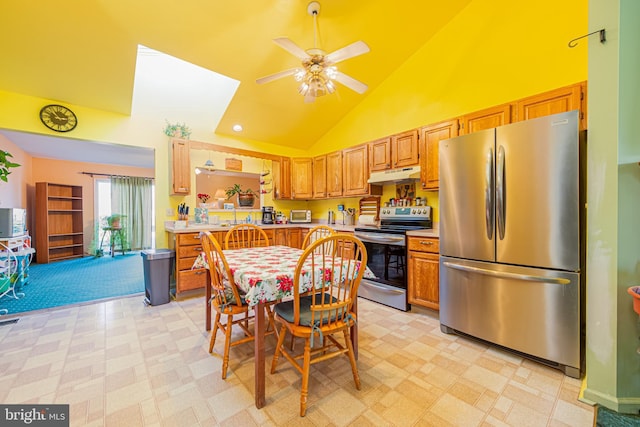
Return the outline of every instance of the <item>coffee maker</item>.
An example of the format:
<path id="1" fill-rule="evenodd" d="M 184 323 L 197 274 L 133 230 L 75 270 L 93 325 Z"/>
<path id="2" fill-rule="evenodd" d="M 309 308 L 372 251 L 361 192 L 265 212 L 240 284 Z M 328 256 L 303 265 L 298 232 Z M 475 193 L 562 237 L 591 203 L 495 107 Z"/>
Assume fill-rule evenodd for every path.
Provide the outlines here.
<path id="1" fill-rule="evenodd" d="M 274 210 L 273 206 L 263 206 L 262 209 L 262 224 L 273 224 L 275 219 Z"/>

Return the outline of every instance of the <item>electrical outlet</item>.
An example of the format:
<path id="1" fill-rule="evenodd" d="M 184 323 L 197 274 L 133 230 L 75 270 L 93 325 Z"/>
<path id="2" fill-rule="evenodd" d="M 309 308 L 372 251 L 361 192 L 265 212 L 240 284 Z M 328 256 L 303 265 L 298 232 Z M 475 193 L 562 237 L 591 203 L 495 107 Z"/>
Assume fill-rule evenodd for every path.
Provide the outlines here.
<path id="1" fill-rule="evenodd" d="M 170 216 L 174 216 L 174 210 L 171 208 L 167 208 L 165 214 L 170 217 Z"/>

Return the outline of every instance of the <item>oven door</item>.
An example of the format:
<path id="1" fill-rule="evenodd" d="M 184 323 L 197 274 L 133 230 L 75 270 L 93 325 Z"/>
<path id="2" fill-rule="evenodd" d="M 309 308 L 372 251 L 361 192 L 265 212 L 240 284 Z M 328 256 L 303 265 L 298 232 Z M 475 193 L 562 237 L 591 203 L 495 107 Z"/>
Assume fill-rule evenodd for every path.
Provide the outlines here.
<path id="1" fill-rule="evenodd" d="M 404 232 L 400 233 L 392 233 L 381 231 L 360 231 L 356 230 L 355 234 L 365 245 L 367 252 L 367 266 L 376 277 L 363 279 L 359 288 L 358 295 L 365 298 L 405 311 L 411 309 L 407 302 L 407 268 L 406 245 Z"/>

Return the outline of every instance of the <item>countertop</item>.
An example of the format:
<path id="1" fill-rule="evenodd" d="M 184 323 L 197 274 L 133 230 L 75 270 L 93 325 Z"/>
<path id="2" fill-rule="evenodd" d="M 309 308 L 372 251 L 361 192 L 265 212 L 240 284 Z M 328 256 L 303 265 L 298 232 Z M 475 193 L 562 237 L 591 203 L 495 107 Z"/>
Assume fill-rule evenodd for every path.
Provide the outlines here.
<path id="1" fill-rule="evenodd" d="M 225 231 L 230 229 L 234 225 L 230 224 L 225 226 L 220 225 L 191 223 L 185 228 L 175 228 L 172 220 L 165 223 L 165 230 L 168 232 L 177 234 L 182 233 L 191 233 L 205 230 L 210 231 Z M 271 229 L 294 228 L 312 228 L 319 225 L 328 225 L 325 223 L 315 223 L 298 223 L 276 224 L 264 224 L 260 223 L 254 224 L 266 230 Z M 330 227 L 337 231 L 354 232 L 355 226 L 351 225 L 344 225 L 335 223 L 337 224 L 331 224 Z"/>
<path id="2" fill-rule="evenodd" d="M 424 237 L 439 238 L 439 228 L 437 227 L 433 227 L 435 228 L 429 229 L 407 231 L 407 236 L 412 237 L 410 236 L 419 237 Z"/>

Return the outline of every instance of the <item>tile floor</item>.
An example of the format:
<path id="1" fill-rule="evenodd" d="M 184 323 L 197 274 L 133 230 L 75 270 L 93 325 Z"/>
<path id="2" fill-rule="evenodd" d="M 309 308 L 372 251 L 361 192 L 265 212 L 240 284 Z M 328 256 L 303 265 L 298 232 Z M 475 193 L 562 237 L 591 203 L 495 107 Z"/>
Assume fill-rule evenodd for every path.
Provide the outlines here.
<path id="1" fill-rule="evenodd" d="M 294 425 L 335 426 L 593 426 L 593 408 L 577 400 L 581 382 L 565 376 L 558 371 L 464 338 L 441 334 L 437 318 L 431 311 L 419 310 L 405 313 L 360 299 L 360 352 L 358 364 L 362 383 L 361 391 L 355 390 L 348 360 L 339 358 L 312 367 L 307 416 L 298 417 L 300 376 L 286 361 L 281 361 L 277 374 L 267 374 L 267 407 L 257 411 L 253 402 L 253 356 L 251 343 L 233 348 L 227 381 L 220 379 L 222 334 L 212 356 L 207 352 L 208 337 L 204 330 L 203 302 L 199 297 L 154 307 L 144 307 L 141 295 L 98 303 L 54 310 L 22 316 L 17 323 L 0 325 L 0 403 L 69 403 L 72 426 L 271 426 Z M 269 367 L 275 340 L 267 337 L 267 363 Z"/>

